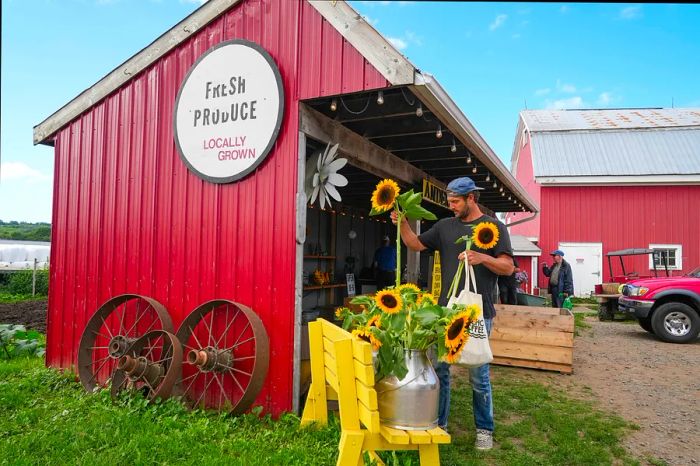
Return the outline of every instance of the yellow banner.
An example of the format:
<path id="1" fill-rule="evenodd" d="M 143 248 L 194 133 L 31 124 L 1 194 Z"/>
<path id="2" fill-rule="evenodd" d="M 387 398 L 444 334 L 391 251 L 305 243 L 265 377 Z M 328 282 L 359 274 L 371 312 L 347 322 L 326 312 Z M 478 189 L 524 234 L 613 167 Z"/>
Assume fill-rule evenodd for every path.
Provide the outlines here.
<path id="1" fill-rule="evenodd" d="M 434 259 L 432 281 L 432 293 L 435 298 L 439 299 L 441 291 L 441 271 L 440 256 L 438 251 L 435 251 L 434 255 Z"/>
<path id="2" fill-rule="evenodd" d="M 423 179 L 423 185 L 422 196 L 424 200 L 443 207 L 448 208 L 447 197 L 446 190 L 440 186 L 433 183 L 426 179 Z"/>

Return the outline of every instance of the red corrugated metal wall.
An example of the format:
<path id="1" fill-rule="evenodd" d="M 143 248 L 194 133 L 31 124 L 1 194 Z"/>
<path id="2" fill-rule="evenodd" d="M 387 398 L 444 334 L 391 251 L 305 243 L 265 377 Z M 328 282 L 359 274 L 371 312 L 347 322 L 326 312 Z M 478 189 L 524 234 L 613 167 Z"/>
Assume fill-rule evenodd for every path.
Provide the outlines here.
<path id="1" fill-rule="evenodd" d="M 275 415 L 292 407 L 292 386 L 295 252 L 295 202 L 298 148 L 298 100 L 307 98 L 388 86 L 388 82 L 305 1 L 283 0 L 248 0 L 223 15 L 62 130 L 56 135 L 52 257 L 48 326 L 47 365 L 67 368 L 75 364 L 77 349 L 85 323 L 100 304 L 113 296 L 128 292 L 151 296 L 166 306 L 176 325 L 197 305 L 214 298 L 230 299 L 252 307 L 262 318 L 270 338 L 271 364 L 266 383 L 256 402 Z M 285 90 L 285 118 L 274 150 L 253 174 L 235 184 L 219 185 L 208 183 L 190 173 L 179 158 L 173 141 L 172 116 L 177 91 L 188 69 L 201 54 L 219 42 L 240 37 L 258 43 L 273 56 L 281 72 Z"/>
<path id="2" fill-rule="evenodd" d="M 539 246 L 545 254 L 557 248 L 559 242 L 603 242 L 603 280 L 610 281 L 605 253 L 627 248 L 646 248 L 652 243 L 682 245 L 683 271 L 674 272 L 674 276 L 689 271 L 700 264 L 700 186 L 657 186 L 603 187 L 588 186 L 584 187 L 541 187 L 541 226 Z M 648 256 L 633 256 L 625 259 L 626 269 L 649 274 Z M 539 270 L 539 287 L 546 287 L 547 280 Z"/>

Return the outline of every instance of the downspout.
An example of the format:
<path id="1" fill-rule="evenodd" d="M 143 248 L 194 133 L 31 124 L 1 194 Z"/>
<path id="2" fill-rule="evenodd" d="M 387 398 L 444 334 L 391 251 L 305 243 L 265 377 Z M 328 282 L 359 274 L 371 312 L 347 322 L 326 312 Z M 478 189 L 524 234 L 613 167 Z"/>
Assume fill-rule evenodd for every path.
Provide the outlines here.
<path id="1" fill-rule="evenodd" d="M 538 216 L 539 212 L 537 210 L 532 216 L 515 221 L 507 224 L 506 227 L 509 227 L 523 223 L 533 220 Z"/>

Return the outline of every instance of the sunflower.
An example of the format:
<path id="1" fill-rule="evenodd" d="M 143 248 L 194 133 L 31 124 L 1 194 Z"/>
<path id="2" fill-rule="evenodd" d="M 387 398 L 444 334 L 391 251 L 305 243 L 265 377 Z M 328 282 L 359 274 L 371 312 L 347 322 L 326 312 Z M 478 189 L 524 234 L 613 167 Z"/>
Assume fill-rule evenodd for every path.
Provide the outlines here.
<path id="1" fill-rule="evenodd" d="M 468 339 L 469 338 L 465 338 L 460 340 L 457 346 L 453 348 L 449 348 L 447 353 L 444 357 L 445 361 L 451 364 L 457 362 L 458 362 L 461 352 L 465 346 Z"/>
<path id="2" fill-rule="evenodd" d="M 370 332 L 368 327 L 364 328 L 359 328 L 352 331 L 352 335 L 358 338 L 371 344 L 374 350 L 378 350 L 381 345 L 381 341 L 379 340 Z"/>
<path id="3" fill-rule="evenodd" d="M 419 305 L 425 305 L 423 304 L 432 305 L 437 305 L 437 300 L 432 293 L 427 292 L 420 294 L 420 295 L 417 301 Z"/>
<path id="4" fill-rule="evenodd" d="M 399 312 L 403 306 L 403 301 L 400 294 L 397 290 L 384 290 L 377 292 L 374 298 L 377 305 L 381 310 L 387 313 L 392 314 Z"/>
<path id="5" fill-rule="evenodd" d="M 335 317 L 338 319 L 343 319 L 348 311 L 350 310 L 346 307 L 339 307 L 335 309 Z"/>
<path id="6" fill-rule="evenodd" d="M 389 210 L 393 207 L 399 192 L 399 187 L 396 182 L 390 179 L 384 179 L 378 183 L 372 195 L 371 202 L 373 211 L 374 209 L 378 213 L 382 213 Z"/>
<path id="7" fill-rule="evenodd" d="M 367 328 L 375 327 L 377 328 L 381 328 L 380 319 L 381 315 L 375 315 L 368 320 L 367 324 Z"/>
<path id="8" fill-rule="evenodd" d="M 421 290 L 418 286 L 412 283 L 407 283 L 400 285 L 399 290 L 402 292 L 409 292 L 417 294 L 420 294 Z"/>
<path id="9" fill-rule="evenodd" d="M 491 249 L 496 245 L 499 239 L 499 231 L 496 225 L 490 222 L 482 222 L 474 227 L 472 238 L 473 243 L 478 247 L 482 249 Z"/>
<path id="10" fill-rule="evenodd" d="M 469 310 L 465 310 L 456 314 L 452 319 L 446 328 L 445 333 L 445 344 L 446 348 L 451 349 L 458 347 L 461 343 L 461 342 L 467 338 L 467 330 L 470 323 L 471 312 Z"/>

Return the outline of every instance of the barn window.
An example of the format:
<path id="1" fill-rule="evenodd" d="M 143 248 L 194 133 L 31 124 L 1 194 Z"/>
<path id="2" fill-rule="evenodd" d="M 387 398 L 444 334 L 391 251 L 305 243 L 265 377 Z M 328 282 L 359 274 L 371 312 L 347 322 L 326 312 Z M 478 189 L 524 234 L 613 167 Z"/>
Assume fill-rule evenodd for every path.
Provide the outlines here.
<path id="1" fill-rule="evenodd" d="M 682 245 L 678 244 L 650 244 L 649 248 L 655 250 L 654 254 L 649 256 L 649 268 L 652 270 L 655 262 L 656 268 L 663 270 L 664 268 L 664 262 L 668 265 L 668 269 L 673 270 L 678 270 L 682 269 Z"/>

